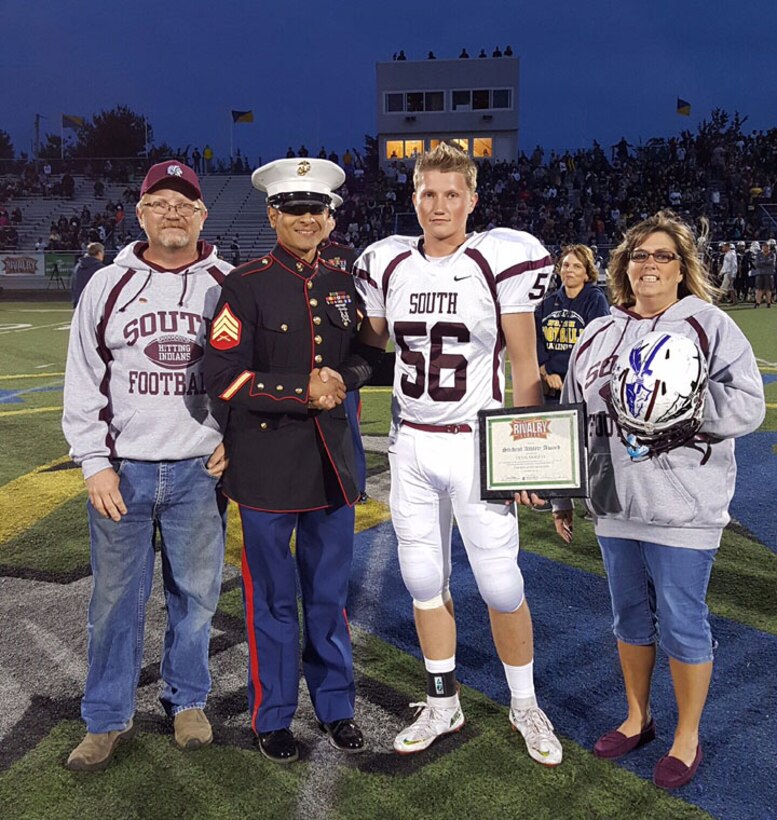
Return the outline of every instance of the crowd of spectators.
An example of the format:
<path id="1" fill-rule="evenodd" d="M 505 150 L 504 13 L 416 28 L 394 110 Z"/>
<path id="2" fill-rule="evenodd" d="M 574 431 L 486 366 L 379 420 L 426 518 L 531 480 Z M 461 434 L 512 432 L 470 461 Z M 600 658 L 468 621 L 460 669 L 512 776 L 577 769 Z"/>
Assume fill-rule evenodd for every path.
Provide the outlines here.
<path id="1" fill-rule="evenodd" d="M 479 203 L 471 218 L 470 229 L 481 230 L 499 225 L 529 231 L 554 252 L 566 245 L 580 243 L 598 247 L 606 260 L 606 249 L 617 243 L 626 227 L 667 206 L 692 223 L 704 215 L 711 223 L 711 240 L 751 243 L 772 238 L 777 224 L 760 206 L 776 204 L 774 188 L 777 171 L 777 128 L 744 135 L 737 117 L 732 122 L 724 112 L 714 112 L 710 121 L 703 123 L 695 134 L 687 130 L 676 137 L 655 139 L 634 147 L 625 138 L 607 149 L 595 141 L 590 148 L 563 152 L 546 152 L 540 145 L 509 162 L 487 159 L 479 160 Z M 378 162 L 377 140 L 370 140 L 364 155 L 353 147 L 340 154 L 321 146 L 317 153 L 303 145 L 288 148 L 287 157 L 321 156 L 339 164 L 346 170 L 346 185 L 339 192 L 345 200 L 337 215 L 337 241 L 359 248 L 395 232 L 412 234 L 418 229 L 411 202 L 413 159 L 397 160 L 384 167 Z M 47 248 L 80 247 L 91 241 L 123 241 L 123 207 L 138 200 L 137 174 L 143 171 L 123 161 L 83 160 L 77 168 L 69 161 L 46 160 L 39 164 L 21 163 L 14 174 L 0 178 L 0 203 L 12 224 L 10 203 L 16 198 L 37 194 L 67 199 L 73 196 L 73 173 L 92 177 L 95 197 L 104 197 L 106 181 L 126 183 L 121 204 L 110 203 L 98 214 L 72 213 L 52 223 Z M 229 162 L 217 159 L 208 145 L 202 151 L 188 146 L 176 155 L 204 173 L 247 173 L 252 166 L 239 151 Z M 10 248 L 15 228 L 0 217 L 0 243 Z"/>
<path id="2" fill-rule="evenodd" d="M 750 242 L 772 237 L 776 226 L 759 206 L 774 203 L 774 185 L 777 174 L 777 128 L 744 136 L 739 129 L 706 128 L 695 135 L 688 131 L 675 138 L 653 140 L 636 148 L 623 139 L 606 152 L 596 141 L 590 149 L 548 154 L 539 146 L 512 162 L 480 160 L 478 181 L 479 203 L 472 216 L 471 229 L 480 230 L 500 225 L 534 233 L 550 249 L 580 242 L 605 248 L 617 243 L 626 227 L 667 206 L 692 222 L 704 215 L 709 219 L 712 239 Z M 415 232 L 411 201 L 413 160 L 392 162 L 385 170 L 373 165 L 362 180 L 349 179 L 338 219 L 339 240 L 358 247 L 395 232 Z"/>
<path id="3" fill-rule="evenodd" d="M 109 200 L 103 210 L 92 213 L 86 204 L 80 210 L 74 210 L 71 215 L 61 214 L 57 221 L 51 221 L 48 239 L 39 250 L 84 250 L 90 243 L 97 242 L 104 244 L 108 243 L 117 248 L 123 247 L 127 240 L 124 205 L 120 202 L 114 203 Z"/>
<path id="4" fill-rule="evenodd" d="M 17 207 L 10 211 L 4 206 L 0 206 L 0 250 L 4 251 L 15 250 L 18 245 L 18 233 L 17 226 L 21 224 L 23 220 L 22 211 Z"/>

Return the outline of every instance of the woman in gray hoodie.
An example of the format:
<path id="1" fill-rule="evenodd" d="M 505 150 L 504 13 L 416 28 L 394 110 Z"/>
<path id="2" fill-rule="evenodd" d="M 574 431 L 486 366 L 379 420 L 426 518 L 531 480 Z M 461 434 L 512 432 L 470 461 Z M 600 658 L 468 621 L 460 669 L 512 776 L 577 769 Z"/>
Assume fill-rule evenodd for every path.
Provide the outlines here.
<path id="1" fill-rule="evenodd" d="M 697 250 L 692 229 L 669 211 L 661 212 L 630 229 L 612 256 L 609 271 L 613 306 L 609 315 L 590 322 L 573 352 L 561 402 L 586 402 L 588 418 L 589 502 L 609 581 L 616 635 L 628 706 L 626 720 L 596 741 L 594 754 L 614 760 L 654 739 L 657 733 L 650 707 L 650 689 L 658 642 L 668 656 L 679 714 L 672 746 L 656 765 L 653 782 L 664 788 L 678 788 L 693 779 L 702 757 L 698 729 L 712 673 L 713 643 L 705 600 L 709 577 L 735 487 L 734 439 L 757 429 L 765 415 L 763 385 L 749 342 L 728 315 L 712 304 L 713 289 Z M 676 436 L 675 447 L 646 452 L 628 449 L 610 402 L 610 380 L 617 358 L 654 330 L 690 337 L 706 360 L 708 376 L 700 428 L 687 440 Z M 553 502 L 556 530 L 567 543 L 572 539 L 572 503 Z"/>

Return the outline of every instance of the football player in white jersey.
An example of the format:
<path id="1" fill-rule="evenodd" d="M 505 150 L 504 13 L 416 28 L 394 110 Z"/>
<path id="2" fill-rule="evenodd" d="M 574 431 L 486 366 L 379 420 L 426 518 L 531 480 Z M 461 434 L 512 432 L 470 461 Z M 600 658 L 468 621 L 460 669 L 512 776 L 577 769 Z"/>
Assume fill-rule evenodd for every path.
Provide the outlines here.
<path id="1" fill-rule="evenodd" d="M 370 347 L 384 349 L 390 336 L 397 348 L 394 388 L 395 429 L 390 449 L 392 519 L 398 541 L 402 577 L 413 599 L 415 621 L 427 673 L 427 702 L 418 705 L 417 720 L 397 735 L 393 747 L 400 753 L 415 753 L 429 746 L 437 737 L 460 730 L 464 723 L 455 675 L 456 628 L 450 591 L 452 521 L 455 516 L 480 593 L 488 606 L 493 637 L 511 692 L 510 722 L 523 736 L 532 759 L 552 767 L 562 762 L 562 748 L 547 717 L 539 707 L 534 693 L 532 622 L 517 561 L 519 543 L 514 507 L 480 500 L 477 411 L 504 405 L 504 348 L 512 364 L 513 400 L 518 407 L 542 404 L 534 330 L 534 306 L 542 299 L 553 267 L 547 252 L 537 239 L 526 233 L 501 228 L 467 235 L 466 220 L 477 204 L 475 163 L 459 149 L 444 143 L 419 158 L 415 166 L 413 202 L 424 236 L 415 238 L 394 236 L 371 245 L 356 262 L 354 274 L 366 309 L 360 340 Z M 540 501 L 524 492 L 516 500 L 526 505 Z"/>

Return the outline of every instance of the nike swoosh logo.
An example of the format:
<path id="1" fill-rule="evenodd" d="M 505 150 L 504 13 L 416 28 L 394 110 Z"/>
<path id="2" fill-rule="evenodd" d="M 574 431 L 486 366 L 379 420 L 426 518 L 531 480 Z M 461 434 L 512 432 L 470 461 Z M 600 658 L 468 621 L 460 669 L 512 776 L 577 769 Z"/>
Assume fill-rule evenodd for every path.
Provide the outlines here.
<path id="1" fill-rule="evenodd" d="M 455 281 L 461 281 L 466 279 L 471 278 L 471 275 L 467 275 L 467 276 L 460 277 L 454 276 L 453 279 Z"/>
<path id="2" fill-rule="evenodd" d="M 415 745 L 419 743 L 424 742 L 424 739 L 419 739 L 417 740 L 403 740 L 403 745 L 408 746 L 410 746 Z"/>

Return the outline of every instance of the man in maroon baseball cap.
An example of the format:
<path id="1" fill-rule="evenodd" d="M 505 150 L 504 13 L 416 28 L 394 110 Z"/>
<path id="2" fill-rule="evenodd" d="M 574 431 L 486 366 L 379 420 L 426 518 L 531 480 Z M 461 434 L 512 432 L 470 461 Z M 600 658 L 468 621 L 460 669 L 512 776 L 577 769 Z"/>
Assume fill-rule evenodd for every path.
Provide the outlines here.
<path id="1" fill-rule="evenodd" d="M 164 183 L 164 187 L 169 187 L 178 190 L 189 198 L 197 200 L 202 199 L 202 194 L 198 177 L 194 171 L 186 165 L 174 160 L 170 160 L 153 165 L 149 170 L 141 186 L 141 197 L 150 192 Z"/>
<path id="2" fill-rule="evenodd" d="M 130 243 L 86 285 L 73 315 L 66 372 L 63 426 L 74 460 L 81 466 L 89 498 L 88 510 L 93 591 L 88 616 L 88 671 L 81 708 L 87 734 L 67 758 L 67 769 L 91 773 L 108 767 L 118 744 L 129 740 L 135 732 L 136 693 L 144 640 L 144 619 L 154 561 L 152 531 L 162 531 L 163 578 L 167 609 L 167 622 L 161 667 L 163 708 L 171 719 L 175 745 L 182 750 L 199 749 L 212 743 L 213 731 L 205 712 L 211 681 L 208 658 L 211 623 L 219 601 L 224 544 L 224 502 L 217 485 L 226 463 L 223 435 L 204 388 L 203 350 L 221 285 L 232 266 L 218 258 L 216 248 L 199 238 L 208 215 L 196 173 L 172 159 L 152 166 L 143 182 L 135 213 L 147 239 Z"/>

